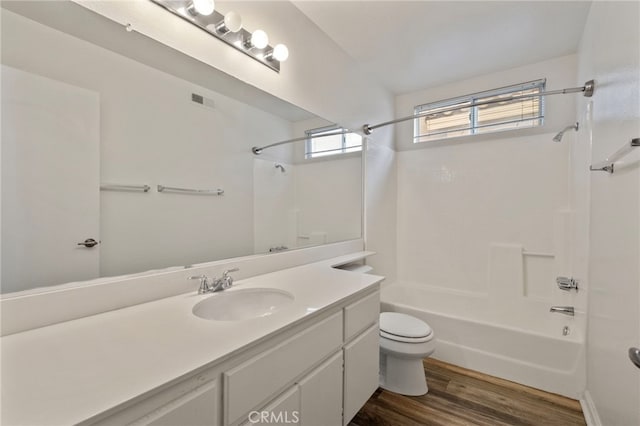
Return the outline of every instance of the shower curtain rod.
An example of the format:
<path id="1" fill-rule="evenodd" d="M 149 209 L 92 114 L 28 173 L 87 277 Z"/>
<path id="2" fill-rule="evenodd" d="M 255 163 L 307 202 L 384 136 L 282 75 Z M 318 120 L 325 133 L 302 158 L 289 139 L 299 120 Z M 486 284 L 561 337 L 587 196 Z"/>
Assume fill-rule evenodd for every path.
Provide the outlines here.
<path id="1" fill-rule="evenodd" d="M 595 85 L 594 80 L 588 80 L 584 86 L 579 87 L 562 89 L 558 90 L 526 95 L 518 95 L 497 99 L 478 102 L 474 102 L 467 107 L 487 105 L 495 103 L 506 102 L 523 99 L 534 98 L 544 96 L 560 94 L 564 94 L 582 92 L 585 97 L 592 97 Z M 363 133 L 366 135 L 370 135 L 374 129 L 426 116 L 433 114 L 432 112 L 426 111 L 420 113 L 392 120 L 374 125 L 365 124 L 362 128 Z M 437 113 L 460 110 L 459 109 L 468 108 L 458 106 L 445 109 L 439 109 Z"/>
<path id="2" fill-rule="evenodd" d="M 267 145 L 260 147 L 255 147 L 257 146 L 252 147 L 252 152 L 256 155 L 260 155 L 263 150 L 269 148 L 281 145 L 298 141 L 306 140 L 310 138 L 310 136 L 303 136 L 305 137 L 300 137 L 286 140 Z M 352 133 L 353 132 L 346 129 L 343 129 L 338 131 L 316 135 L 313 136 L 314 140 L 316 138 L 332 136 L 340 135 L 348 133 Z"/>
<path id="3" fill-rule="evenodd" d="M 478 102 L 473 102 L 470 106 L 479 106 L 497 103 L 560 94 L 578 93 L 581 92 L 586 97 L 590 97 L 593 95 L 595 84 L 594 80 L 589 80 L 583 86 L 550 91 L 534 94 L 510 96 L 508 97 Z M 362 132 L 366 135 L 370 135 L 373 130 L 393 124 L 427 116 L 433 113 L 426 111 L 420 113 L 392 120 L 374 125 L 366 124 L 362 126 Z M 295 138 L 259 147 L 253 146 L 252 151 L 255 155 L 259 155 L 265 149 L 280 145 L 309 139 L 309 135 L 303 137 Z M 317 135 L 314 135 L 313 138 L 333 136 L 353 132 L 345 129 L 339 131 Z M 466 107 L 457 106 L 445 109 L 441 109 L 437 112 L 455 111 Z"/>

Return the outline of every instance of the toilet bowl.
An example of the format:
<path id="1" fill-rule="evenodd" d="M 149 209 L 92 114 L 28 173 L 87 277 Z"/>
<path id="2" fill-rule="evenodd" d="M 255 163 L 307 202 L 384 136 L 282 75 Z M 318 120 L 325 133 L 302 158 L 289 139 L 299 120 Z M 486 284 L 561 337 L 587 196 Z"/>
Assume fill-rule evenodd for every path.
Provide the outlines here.
<path id="1" fill-rule="evenodd" d="M 380 316 L 380 368 L 379 379 L 380 387 L 395 393 L 412 396 L 425 395 L 428 391 L 422 359 L 431 355 L 435 349 L 434 333 L 427 323 L 409 315 L 392 312 L 382 312 Z"/>

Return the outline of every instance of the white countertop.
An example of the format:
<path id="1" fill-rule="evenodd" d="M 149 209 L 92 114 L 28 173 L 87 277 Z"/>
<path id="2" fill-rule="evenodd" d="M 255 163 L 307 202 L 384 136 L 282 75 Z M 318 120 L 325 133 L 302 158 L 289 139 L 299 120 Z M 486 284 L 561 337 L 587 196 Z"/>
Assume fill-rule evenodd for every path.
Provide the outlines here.
<path id="1" fill-rule="evenodd" d="M 33 424 L 52 425 L 77 423 L 92 417 L 197 369 L 229 357 L 261 338 L 283 330 L 319 311 L 337 304 L 343 299 L 373 286 L 382 281 L 382 277 L 331 268 L 359 257 L 353 254 L 237 281 L 227 292 L 248 288 L 275 288 L 291 292 L 295 297 L 295 301 L 269 316 L 241 321 L 208 321 L 192 315 L 192 308 L 198 302 L 213 295 L 198 295 L 195 291 L 185 294 L 7 336 L 0 339 L 2 354 L 2 424 L 7 426 Z"/>

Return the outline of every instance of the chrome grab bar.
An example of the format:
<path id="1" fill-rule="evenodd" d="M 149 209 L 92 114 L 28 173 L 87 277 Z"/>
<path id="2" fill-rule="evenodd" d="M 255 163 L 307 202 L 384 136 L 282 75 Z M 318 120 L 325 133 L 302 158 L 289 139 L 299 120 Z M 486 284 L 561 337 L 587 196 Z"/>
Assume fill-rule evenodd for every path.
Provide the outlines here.
<path id="1" fill-rule="evenodd" d="M 106 183 L 100 185 L 100 190 L 119 191 L 136 191 L 149 192 L 151 188 L 150 186 L 145 184 L 143 185 L 132 185 L 110 184 Z"/>
<path id="2" fill-rule="evenodd" d="M 554 253 L 542 252 L 537 252 L 533 251 L 523 250 L 522 254 L 524 255 L 522 256 L 542 257 L 554 258 L 555 254 Z"/>
<path id="3" fill-rule="evenodd" d="M 190 194 L 207 195 L 223 195 L 225 191 L 221 189 L 207 190 L 192 189 L 186 188 L 170 187 L 161 185 L 157 185 L 157 192 L 161 193 L 162 192 L 170 192 Z"/>

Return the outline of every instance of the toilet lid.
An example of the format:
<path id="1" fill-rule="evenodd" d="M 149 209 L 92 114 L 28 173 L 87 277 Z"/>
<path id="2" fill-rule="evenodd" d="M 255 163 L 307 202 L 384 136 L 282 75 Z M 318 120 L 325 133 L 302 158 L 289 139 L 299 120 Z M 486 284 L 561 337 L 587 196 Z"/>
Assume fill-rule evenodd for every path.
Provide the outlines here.
<path id="1" fill-rule="evenodd" d="M 402 338 L 421 339 L 430 336 L 433 332 L 429 325 L 420 319 L 405 314 L 393 312 L 384 312 L 380 314 L 380 321 L 379 323 L 380 331 L 387 335 L 397 336 Z"/>

